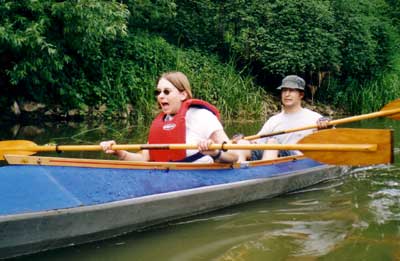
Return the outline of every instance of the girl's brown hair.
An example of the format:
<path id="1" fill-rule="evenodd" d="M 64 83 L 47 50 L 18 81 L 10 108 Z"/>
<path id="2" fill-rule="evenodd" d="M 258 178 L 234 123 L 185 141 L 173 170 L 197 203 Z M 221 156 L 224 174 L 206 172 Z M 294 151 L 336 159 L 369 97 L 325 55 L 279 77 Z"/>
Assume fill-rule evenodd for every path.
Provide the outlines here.
<path id="1" fill-rule="evenodd" d="M 186 91 L 188 95 L 189 100 L 190 99 L 192 98 L 192 94 L 191 90 L 190 83 L 186 75 L 181 72 L 177 71 L 170 71 L 172 72 L 167 72 L 162 74 L 157 80 L 156 82 L 156 86 L 158 85 L 159 81 L 163 78 L 167 80 L 173 84 L 179 91 Z"/>

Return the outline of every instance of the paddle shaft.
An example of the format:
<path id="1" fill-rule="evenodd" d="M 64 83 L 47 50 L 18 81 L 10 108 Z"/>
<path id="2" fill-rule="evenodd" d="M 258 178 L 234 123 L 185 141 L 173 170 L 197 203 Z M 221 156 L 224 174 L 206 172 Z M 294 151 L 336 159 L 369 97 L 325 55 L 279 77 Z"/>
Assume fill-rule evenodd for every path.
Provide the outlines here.
<path id="1" fill-rule="evenodd" d="M 393 163 L 393 131 L 389 130 L 382 130 L 344 129 L 339 128 L 318 131 L 307 136 L 302 139 L 296 144 L 213 144 L 209 146 L 210 150 L 218 149 L 223 150 L 300 150 L 307 157 L 327 164 L 344 165 L 368 165 L 388 163 Z M 31 155 L 37 152 L 64 151 L 102 151 L 101 145 L 38 145 L 31 141 L 23 140 L 13 140 L 9 141 L 0 141 L 0 160 L 4 159 L 4 155 Z M 185 150 L 198 148 L 197 144 L 128 144 L 126 145 L 113 145 L 111 149 L 118 150 L 148 150 L 152 149 L 171 150 L 180 149 Z"/>
<path id="2" fill-rule="evenodd" d="M 328 126 L 332 126 L 363 120 L 392 115 L 399 113 L 400 113 L 400 108 L 395 109 L 385 110 L 384 110 L 367 114 L 360 115 L 358 116 L 354 116 L 341 119 L 333 120 L 328 122 Z M 304 126 L 303 127 L 295 128 L 283 131 L 274 132 L 266 134 L 247 136 L 243 138 L 246 140 L 251 140 L 279 135 L 294 132 L 311 129 L 315 129 L 319 127 L 315 124 L 312 125 Z"/>
<path id="3" fill-rule="evenodd" d="M 359 151 L 372 152 L 377 150 L 377 144 L 213 144 L 209 146 L 210 150 L 222 149 L 223 150 L 299 150 L 334 151 Z M 174 150 L 191 149 L 196 150 L 198 146 L 194 144 L 128 144 L 124 145 L 113 145 L 112 150 L 130 150 L 134 151 L 143 150 Z M 39 152 L 64 151 L 99 151 L 103 148 L 99 145 L 61 145 L 57 146 L 53 145 L 47 146 L 36 146 L 32 148 L 27 147 L 25 150 L 30 151 L 30 150 Z"/>

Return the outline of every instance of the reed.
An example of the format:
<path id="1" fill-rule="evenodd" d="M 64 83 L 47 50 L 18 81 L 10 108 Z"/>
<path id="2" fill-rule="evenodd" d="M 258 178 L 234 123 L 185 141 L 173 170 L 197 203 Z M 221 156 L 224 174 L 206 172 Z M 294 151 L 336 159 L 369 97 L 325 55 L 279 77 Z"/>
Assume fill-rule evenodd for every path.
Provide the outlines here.
<path id="1" fill-rule="evenodd" d="M 366 81 L 360 86 L 361 90 L 359 94 L 353 93 L 353 100 L 355 100 L 359 108 L 358 112 L 363 113 L 379 110 L 383 105 L 396 98 L 398 98 L 400 91 L 400 54 L 395 54 L 388 69 L 384 70 L 380 73 L 379 73 L 375 79 Z M 355 110 L 355 106 L 353 106 L 353 110 Z"/>
<path id="2" fill-rule="evenodd" d="M 256 120 L 264 117 L 264 102 L 273 99 L 260 87 L 255 85 L 252 77 L 242 71 L 236 70 L 233 59 L 226 63 L 220 61 L 216 55 L 194 49 L 182 49 L 168 43 L 163 38 L 137 31 L 128 41 L 124 42 L 123 50 L 127 50 L 123 59 L 110 59 L 103 70 L 104 79 L 98 87 L 102 98 L 108 105 L 110 117 L 114 117 L 115 112 L 119 113 L 124 111 L 128 103 L 133 107 L 129 117 L 139 124 L 151 120 L 159 111 L 154 95 L 155 81 L 160 74 L 167 71 L 181 71 L 187 75 L 191 83 L 194 97 L 208 101 L 217 107 L 221 112 L 223 119 L 236 119 L 246 117 Z"/>
<path id="3" fill-rule="evenodd" d="M 194 50 L 190 50 L 180 54 L 177 64 L 177 69 L 187 72 L 190 79 L 195 97 L 206 100 L 216 105 L 222 113 L 223 118 L 228 120 L 239 119 L 245 117 L 250 118 L 255 120 L 260 119 L 265 115 L 263 103 L 273 99 L 260 87 L 255 85 L 252 77 L 246 74 L 242 71 L 238 72 L 235 68 L 233 59 L 226 63 L 221 63 L 216 56 L 204 56 Z"/>
<path id="4" fill-rule="evenodd" d="M 356 114 L 365 113 L 378 110 L 385 104 L 399 97 L 400 89 L 400 53 L 393 54 L 389 64 L 385 69 L 375 74 L 375 76 L 371 79 L 362 81 L 358 79 L 347 79 L 344 84 L 334 77 L 329 79 L 329 84 L 325 84 L 318 94 L 318 99 L 344 109 L 350 113 Z"/>

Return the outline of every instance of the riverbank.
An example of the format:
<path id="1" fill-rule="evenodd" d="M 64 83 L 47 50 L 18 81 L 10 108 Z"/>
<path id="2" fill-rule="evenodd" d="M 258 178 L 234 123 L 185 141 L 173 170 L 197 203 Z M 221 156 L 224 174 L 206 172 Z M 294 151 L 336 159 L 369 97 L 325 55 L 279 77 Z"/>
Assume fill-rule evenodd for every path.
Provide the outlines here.
<path id="1" fill-rule="evenodd" d="M 107 105 L 102 105 L 99 107 L 88 107 L 81 109 L 62 110 L 60 106 L 54 106 L 52 107 L 43 103 L 29 102 L 18 103 L 15 101 L 12 106 L 3 112 L 2 121 L 21 123 L 25 123 L 53 121 L 70 121 L 74 122 L 87 121 L 91 121 L 95 120 L 100 121 L 106 121 L 111 119 L 128 120 L 135 113 L 133 108 L 131 105 L 127 105 L 125 110 L 116 111 L 110 114 L 107 110 Z M 249 122 L 262 120 L 271 116 L 280 111 L 280 102 L 278 98 L 268 95 L 262 104 L 263 110 L 263 115 L 255 118 L 249 117 L 253 113 L 244 111 L 239 112 L 237 116 L 228 117 L 230 121 Z M 305 100 L 302 106 L 318 112 L 323 115 L 335 118 L 336 115 L 340 115 L 347 114 L 343 110 L 335 108 L 329 105 L 310 101 L 312 100 Z M 155 108 L 154 114 L 155 116 L 158 112 Z"/>

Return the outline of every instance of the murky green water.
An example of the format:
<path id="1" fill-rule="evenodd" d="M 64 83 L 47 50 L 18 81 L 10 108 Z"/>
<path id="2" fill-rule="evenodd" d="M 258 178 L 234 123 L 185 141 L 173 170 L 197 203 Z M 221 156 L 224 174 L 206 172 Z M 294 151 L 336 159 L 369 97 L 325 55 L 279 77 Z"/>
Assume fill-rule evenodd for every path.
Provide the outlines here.
<path id="1" fill-rule="evenodd" d="M 400 122 L 388 119 L 377 119 L 352 124 L 345 127 L 370 128 L 395 128 L 396 164 L 389 166 L 380 166 L 352 169 L 344 178 L 327 182 L 298 192 L 272 199 L 258 201 L 178 221 L 140 232 L 131 233 L 127 235 L 100 242 L 50 251 L 17 259 L 20 260 L 183 260 L 337 260 L 400 260 Z M 41 145 L 50 141 L 64 144 L 95 144 L 100 140 L 112 138 L 122 142 L 132 142 L 143 143 L 146 139 L 146 128 L 125 123 L 115 123 L 110 126 L 103 124 L 66 124 L 23 127 L 2 126 L 0 134 L 3 139 L 30 139 Z M 243 132 L 248 135 L 256 133 L 261 124 L 230 124 L 227 129 L 230 135 L 236 132 Z M 87 153 L 64 154 L 64 156 L 91 157 L 105 156 L 96 152 Z"/>

